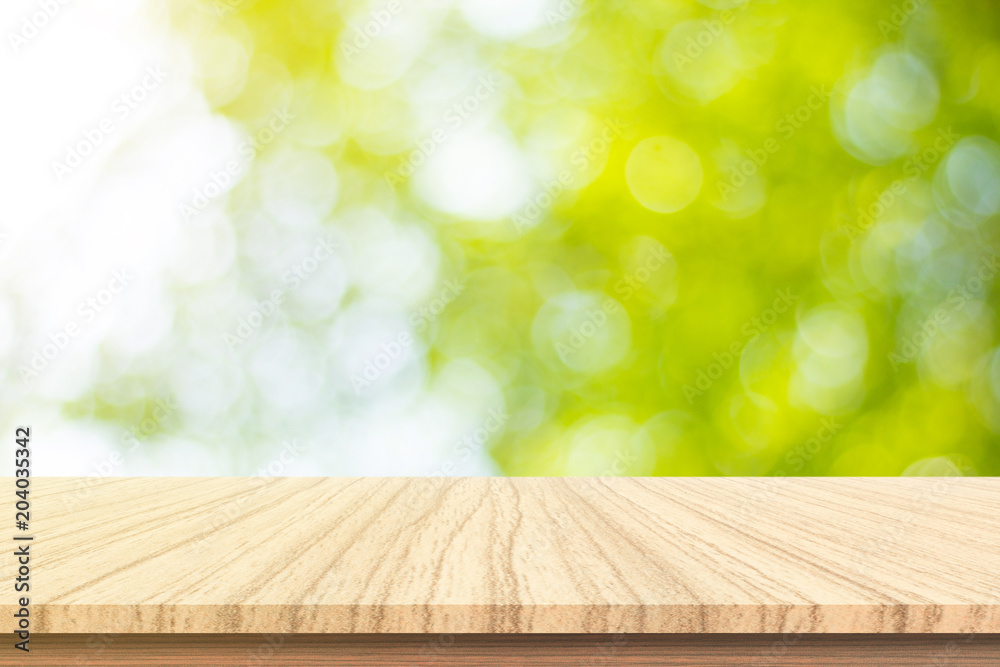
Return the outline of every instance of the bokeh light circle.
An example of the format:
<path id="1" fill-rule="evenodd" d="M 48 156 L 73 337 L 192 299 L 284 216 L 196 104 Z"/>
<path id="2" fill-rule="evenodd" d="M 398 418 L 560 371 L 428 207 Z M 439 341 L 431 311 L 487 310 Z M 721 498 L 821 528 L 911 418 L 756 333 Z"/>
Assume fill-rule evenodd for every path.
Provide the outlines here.
<path id="1" fill-rule="evenodd" d="M 700 192 L 703 178 L 703 171 L 699 157 L 687 144 L 668 136 L 658 136 L 645 139 L 634 147 L 626 163 L 625 174 L 629 190 L 639 203 L 648 209 L 658 213 L 674 213 L 688 206 Z"/>

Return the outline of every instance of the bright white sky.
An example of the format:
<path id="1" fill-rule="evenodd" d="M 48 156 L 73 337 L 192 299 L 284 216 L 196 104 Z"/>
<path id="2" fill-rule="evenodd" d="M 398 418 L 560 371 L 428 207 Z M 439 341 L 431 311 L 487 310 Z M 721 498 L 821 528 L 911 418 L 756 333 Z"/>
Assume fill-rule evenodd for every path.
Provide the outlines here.
<path id="1" fill-rule="evenodd" d="M 165 33 L 166 18 L 150 15 L 152 2 L 70 0 L 16 46 L 11 41 L 40 10 L 37 1 L 6 1 L 0 11 L 0 80 L 6 93 L 0 116 L 6 132 L 0 178 L 6 210 L 0 221 L 0 359 L 0 428 L 8 434 L 19 424 L 32 424 L 39 442 L 33 475 L 202 475 L 253 474 L 282 457 L 278 475 L 429 474 L 452 460 L 455 474 L 495 474 L 483 443 L 472 457 L 455 454 L 458 440 L 481 425 L 489 410 L 502 403 L 495 380 L 472 363 L 454 363 L 430 386 L 418 343 L 410 348 L 373 400 L 355 407 L 349 419 L 338 414 L 329 380 L 318 390 L 315 359 L 323 357 L 367 359 L 374 336 L 382 329 L 395 336 L 411 308 L 436 294 L 437 247 L 418 228 L 376 219 L 352 227 L 354 257 L 368 257 L 350 279 L 373 297 L 346 313 L 323 341 L 280 323 L 269 337 L 258 335 L 257 353 L 226 356 L 221 338 L 260 295 L 248 292 L 233 267 L 238 247 L 222 195 L 192 223 L 182 221 L 178 206 L 209 181 L 209 174 L 232 158 L 244 137 L 239 129 L 211 111 L 198 84 L 188 45 Z M 160 378 L 187 430 L 183 437 L 155 436 L 133 451 L 122 427 L 66 414 L 65 405 L 88 400 L 97 378 Z M 239 414 L 260 408 L 245 397 L 250 386 L 276 420 L 305 405 L 291 462 L 278 436 L 243 448 Z M 334 305 L 346 289 L 347 262 L 329 262 L 321 279 L 303 287 L 286 307 L 316 314 L 320 297 Z M 313 248 L 288 242 L 290 260 L 277 250 L 287 238 L 254 238 L 266 227 L 245 230 L 243 252 L 250 256 L 264 248 L 264 259 L 288 267 Z M 307 169 L 306 177 L 285 188 L 280 179 L 268 179 L 263 189 L 268 202 L 290 210 L 312 202 L 295 198 L 331 188 L 298 192 L 324 170 Z M 46 345 L 57 342 L 72 325 L 78 333 L 26 383 L 17 370 Z M 316 162 L 318 153 L 278 152 L 259 178 L 288 173 L 289 164 Z M 52 167 L 82 142 L 96 144 L 75 168 L 60 177 Z M 150 389 L 123 382 L 101 400 L 126 403 Z M 192 288 L 185 316 L 201 319 L 181 327 L 177 293 Z M 104 294 L 113 301 L 98 314 L 79 305 Z M 400 283 L 392 295 L 379 295 L 395 282 Z M 388 311 L 373 306 L 389 298 Z"/>

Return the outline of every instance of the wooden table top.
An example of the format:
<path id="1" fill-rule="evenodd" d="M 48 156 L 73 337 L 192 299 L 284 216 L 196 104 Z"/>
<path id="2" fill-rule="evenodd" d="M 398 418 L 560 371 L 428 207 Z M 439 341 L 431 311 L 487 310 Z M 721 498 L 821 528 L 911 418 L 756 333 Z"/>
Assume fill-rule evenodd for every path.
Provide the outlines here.
<path id="1" fill-rule="evenodd" d="M 31 599 L 34 631 L 54 633 L 371 633 L 1000 633 L 1000 478 L 106 478 L 35 478 L 32 482 Z M 1 600 L 4 615 L 15 611 L 12 593 Z"/>

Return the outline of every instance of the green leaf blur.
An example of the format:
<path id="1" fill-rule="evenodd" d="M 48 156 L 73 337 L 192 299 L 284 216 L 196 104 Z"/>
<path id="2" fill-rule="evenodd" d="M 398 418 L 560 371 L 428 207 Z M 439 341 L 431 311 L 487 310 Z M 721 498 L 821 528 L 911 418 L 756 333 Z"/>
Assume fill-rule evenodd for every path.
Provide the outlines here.
<path id="1" fill-rule="evenodd" d="M 507 416 L 502 435 L 487 445 L 500 470 L 509 475 L 802 475 L 1000 474 L 1000 376 L 995 281 L 1000 213 L 1000 33 L 995 5 L 987 2 L 742 2 L 738 0 L 515 3 L 490 15 L 491 2 L 236 2 L 204 1 L 197 12 L 174 10 L 173 23 L 191 45 L 206 96 L 219 112 L 255 131 L 283 104 L 296 118 L 278 140 L 312 147 L 330 160 L 340 177 L 339 201 L 324 224 L 335 230 L 352 207 L 374 209 L 429 229 L 443 256 L 441 276 L 463 281 L 462 293 L 420 332 L 432 371 L 460 359 L 474 360 L 502 389 Z M 251 184 L 239 186 L 229 204 L 240 230 L 261 206 Z"/>

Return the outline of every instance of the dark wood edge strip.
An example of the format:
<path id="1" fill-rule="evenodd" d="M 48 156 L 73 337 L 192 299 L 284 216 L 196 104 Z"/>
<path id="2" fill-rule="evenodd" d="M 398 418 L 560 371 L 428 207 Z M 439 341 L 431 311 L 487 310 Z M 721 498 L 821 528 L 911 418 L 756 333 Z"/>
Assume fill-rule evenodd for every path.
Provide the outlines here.
<path id="1" fill-rule="evenodd" d="M 994 667 L 1000 664 L 1000 634 L 790 634 L 782 635 L 760 634 L 458 634 L 452 635 L 374 634 L 317 635 L 313 634 L 36 634 L 31 637 L 30 654 L 15 650 L 12 645 L 4 646 L 0 655 L 1 665 L 111 665 L 147 666 L 151 665 L 284 666 L 383 664 L 402 665 L 573 665 L 577 666 L 630 665 L 709 667 L 732 665 L 793 667 L 808 665 L 890 665 L 902 667 Z"/>

